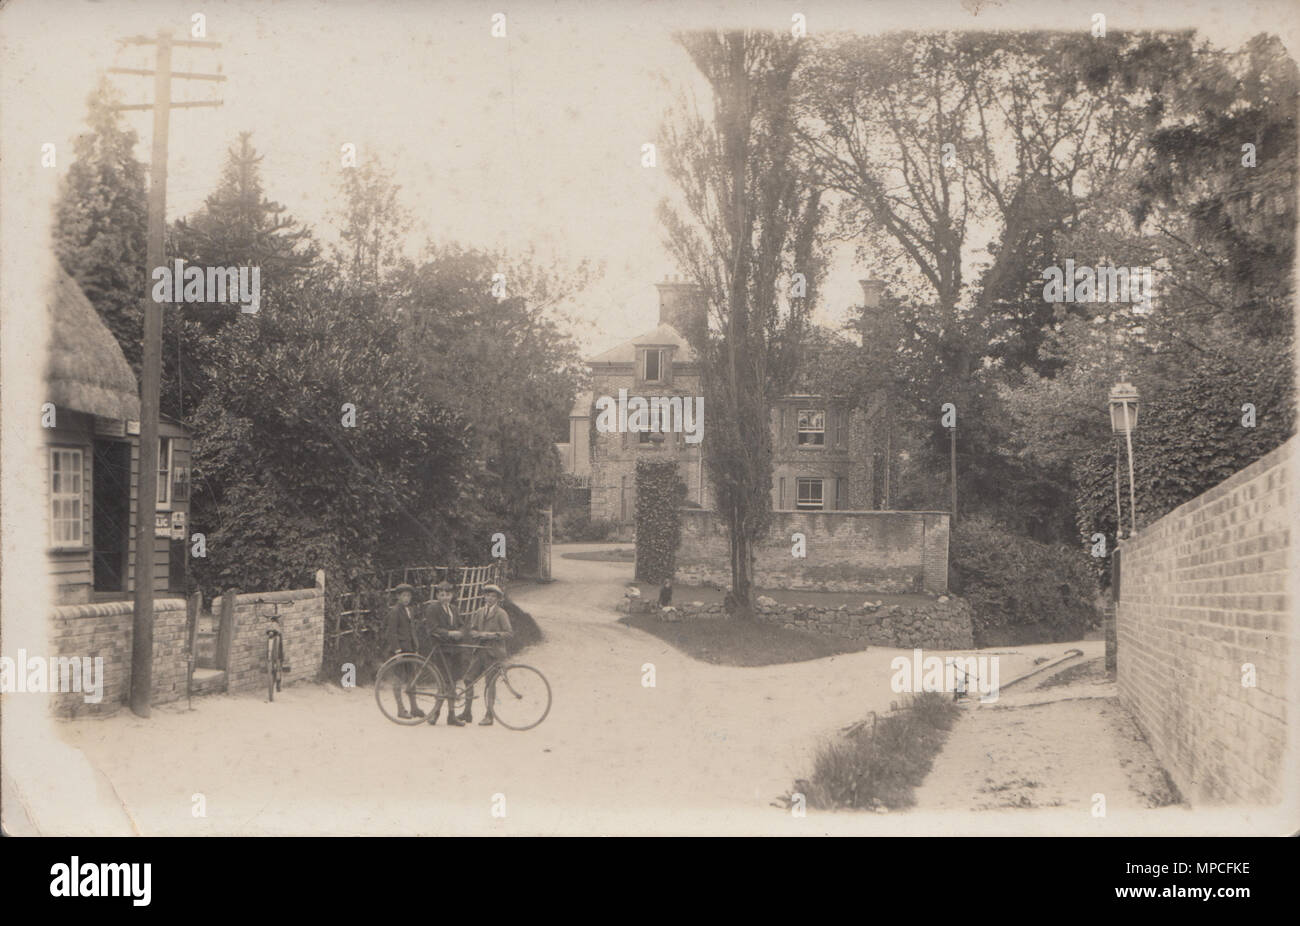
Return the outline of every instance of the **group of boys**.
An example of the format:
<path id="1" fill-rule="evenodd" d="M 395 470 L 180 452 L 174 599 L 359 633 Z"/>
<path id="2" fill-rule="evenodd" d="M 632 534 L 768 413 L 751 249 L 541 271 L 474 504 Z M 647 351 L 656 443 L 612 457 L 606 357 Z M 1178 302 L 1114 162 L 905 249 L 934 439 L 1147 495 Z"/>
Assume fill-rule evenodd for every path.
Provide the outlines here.
<path id="1" fill-rule="evenodd" d="M 472 721 L 473 681 L 484 664 L 505 658 L 507 654 L 504 641 L 513 634 L 508 614 L 501 604 L 505 594 L 499 586 L 490 583 L 482 589 L 486 604 L 469 617 L 463 616 L 453 602 L 455 586 L 445 580 L 435 586 L 436 599 L 423 604 L 418 617 L 412 604 L 415 588 L 405 583 L 396 587 L 397 603 L 387 612 L 385 649 L 390 653 L 405 652 L 427 654 L 429 647 L 441 648 L 444 660 L 452 675 L 448 682 L 453 689 L 458 680 L 466 682 L 464 710 L 457 716 L 452 703 L 448 705 L 447 725 L 464 726 Z M 416 703 L 414 690 L 409 692 L 410 706 L 409 711 L 402 698 L 403 687 L 400 680 L 395 682 L 393 690 L 400 718 L 417 718 L 426 716 Z M 489 678 L 485 687 L 486 713 L 479 725 L 493 724 L 494 689 Z M 427 723 L 434 724 L 439 720 L 443 699 L 439 697 Z M 470 638 L 480 648 L 462 649 L 454 644 Z"/>

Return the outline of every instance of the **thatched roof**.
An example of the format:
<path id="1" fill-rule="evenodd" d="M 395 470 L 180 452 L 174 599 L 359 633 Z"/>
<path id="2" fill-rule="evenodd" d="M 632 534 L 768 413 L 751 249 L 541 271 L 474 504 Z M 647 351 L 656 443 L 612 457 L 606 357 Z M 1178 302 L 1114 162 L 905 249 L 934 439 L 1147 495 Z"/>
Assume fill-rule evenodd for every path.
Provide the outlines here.
<path id="1" fill-rule="evenodd" d="M 48 300 L 51 323 L 48 364 L 46 378 L 48 399 L 60 409 L 68 409 L 118 419 L 139 419 L 140 406 L 136 379 L 117 342 L 79 286 L 61 267 L 56 266 L 53 283 Z"/>

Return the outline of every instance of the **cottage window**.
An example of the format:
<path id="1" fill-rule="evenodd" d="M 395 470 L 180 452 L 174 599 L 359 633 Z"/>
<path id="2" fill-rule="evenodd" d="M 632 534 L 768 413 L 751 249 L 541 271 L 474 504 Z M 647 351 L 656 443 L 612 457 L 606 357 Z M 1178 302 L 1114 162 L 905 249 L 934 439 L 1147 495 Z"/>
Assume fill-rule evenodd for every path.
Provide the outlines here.
<path id="1" fill-rule="evenodd" d="M 84 545 L 83 532 L 83 485 L 84 463 L 82 450 L 67 448 L 50 448 L 50 528 L 52 545 L 56 547 L 79 547 Z"/>
<path id="2" fill-rule="evenodd" d="M 797 485 L 796 509 L 805 510 L 821 510 L 824 506 L 823 479 L 818 478 L 798 477 Z"/>
<path id="3" fill-rule="evenodd" d="M 171 494 L 172 448 L 173 442 L 170 438 L 159 437 L 158 472 L 156 491 L 156 508 L 165 509 L 170 506 Z"/>
<path id="4" fill-rule="evenodd" d="M 821 410 L 812 410 L 806 409 L 798 411 L 798 424 L 797 443 L 801 446 L 823 446 L 825 442 L 825 412 Z"/>
<path id="5" fill-rule="evenodd" d="M 644 353 L 644 381 L 649 382 L 660 382 L 663 377 L 663 351 L 658 349 L 647 349 Z"/>

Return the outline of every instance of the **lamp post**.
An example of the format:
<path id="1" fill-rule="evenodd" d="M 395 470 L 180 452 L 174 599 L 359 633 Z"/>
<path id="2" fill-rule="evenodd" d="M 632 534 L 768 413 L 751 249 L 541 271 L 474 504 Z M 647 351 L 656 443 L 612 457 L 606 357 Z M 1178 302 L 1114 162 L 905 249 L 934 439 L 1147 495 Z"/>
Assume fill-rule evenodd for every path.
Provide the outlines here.
<path id="1" fill-rule="evenodd" d="M 1130 538 L 1136 532 L 1136 523 L 1133 452 L 1131 438 L 1132 431 L 1136 427 L 1138 407 L 1138 391 L 1131 383 L 1121 382 L 1111 388 L 1109 395 L 1109 406 L 1113 433 L 1123 433 L 1126 441 L 1130 482 Z M 1122 525 L 1117 525 L 1118 530 Z"/>

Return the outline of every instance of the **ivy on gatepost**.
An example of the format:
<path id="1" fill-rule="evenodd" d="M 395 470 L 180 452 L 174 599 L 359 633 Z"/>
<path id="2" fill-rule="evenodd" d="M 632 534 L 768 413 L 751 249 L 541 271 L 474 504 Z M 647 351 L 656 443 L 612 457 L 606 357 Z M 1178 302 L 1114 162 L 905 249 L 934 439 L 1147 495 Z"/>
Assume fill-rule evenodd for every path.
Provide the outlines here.
<path id="1" fill-rule="evenodd" d="M 636 467 L 636 500 L 635 515 L 636 537 L 636 578 L 640 581 L 658 583 L 673 576 L 675 569 L 675 555 L 680 539 L 680 517 L 678 509 L 684 493 L 677 466 L 675 462 L 638 460 Z"/>

